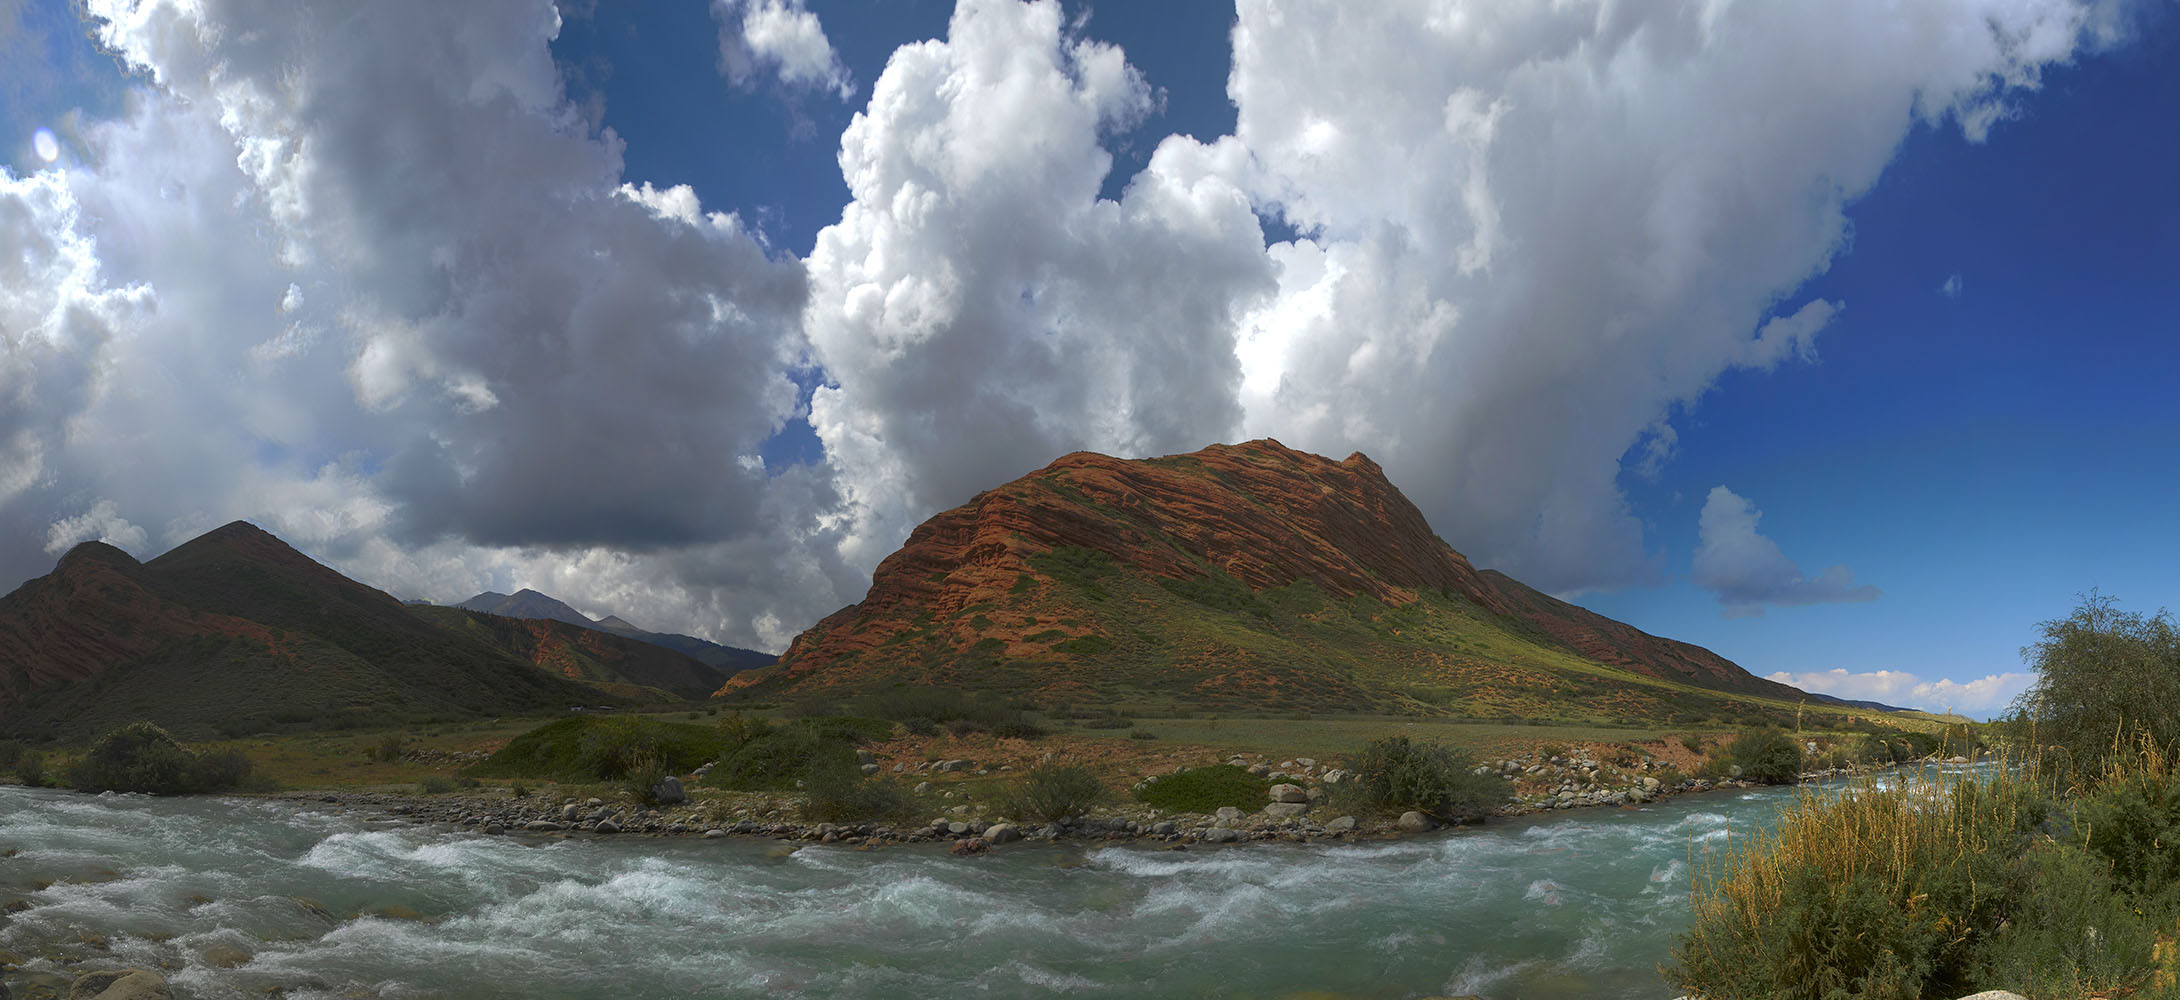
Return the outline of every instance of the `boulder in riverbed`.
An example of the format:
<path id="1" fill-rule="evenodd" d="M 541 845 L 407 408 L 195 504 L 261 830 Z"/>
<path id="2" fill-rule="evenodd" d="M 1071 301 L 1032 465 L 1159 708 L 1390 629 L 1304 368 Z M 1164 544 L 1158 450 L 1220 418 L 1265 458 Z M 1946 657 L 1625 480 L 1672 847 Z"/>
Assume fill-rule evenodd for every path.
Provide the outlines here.
<path id="1" fill-rule="evenodd" d="M 166 981 L 156 973 L 139 969 L 89 973 L 76 979 L 69 991 L 66 1000 L 172 1000 Z"/>
<path id="2" fill-rule="evenodd" d="M 1277 803 L 1301 803 L 1309 801 L 1305 789 L 1295 784 L 1274 784 L 1269 790 L 1270 801 Z"/>
<path id="3" fill-rule="evenodd" d="M 686 791 L 678 778 L 673 776 L 666 776 L 654 784 L 651 791 L 653 800 L 662 805 L 670 805 L 679 804 L 687 801 Z"/>
<path id="4" fill-rule="evenodd" d="M 1415 833 L 1430 831 L 1434 825 L 1430 819 L 1419 811 L 1409 811 L 1404 813 L 1397 819 L 1396 826 L 1404 832 Z"/>

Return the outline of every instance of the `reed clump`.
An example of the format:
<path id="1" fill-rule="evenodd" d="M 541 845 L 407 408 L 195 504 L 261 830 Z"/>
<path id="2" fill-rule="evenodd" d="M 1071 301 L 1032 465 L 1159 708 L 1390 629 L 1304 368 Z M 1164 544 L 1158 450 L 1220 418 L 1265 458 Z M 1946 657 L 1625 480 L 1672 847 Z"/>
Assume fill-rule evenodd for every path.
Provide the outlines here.
<path id="1" fill-rule="evenodd" d="M 1806 789 L 1784 810 L 1776 829 L 1740 834 L 1696 863 L 1692 928 L 1678 940 L 1665 976 L 1685 991 L 1712 1000 L 1761 997 L 1782 1000 L 1912 1000 L 2007 988 L 2031 998 L 2165 996 L 2173 987 L 2180 895 L 2170 882 L 2180 867 L 2180 847 L 2166 831 L 2180 833 L 2180 779 L 2163 749 L 2145 742 L 2129 754 L 2113 755 L 2097 780 L 2081 785 L 2030 766 L 1998 765 L 1979 773 L 1864 781 L 1842 794 Z"/>

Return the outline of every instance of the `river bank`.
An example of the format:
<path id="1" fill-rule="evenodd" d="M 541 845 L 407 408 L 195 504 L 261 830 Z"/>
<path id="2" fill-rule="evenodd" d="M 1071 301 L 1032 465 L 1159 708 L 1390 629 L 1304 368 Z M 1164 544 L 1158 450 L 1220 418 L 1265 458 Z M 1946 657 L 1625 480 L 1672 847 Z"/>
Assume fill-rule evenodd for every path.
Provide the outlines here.
<path id="1" fill-rule="evenodd" d="M 488 835 L 656 837 L 712 839 L 741 838 L 845 845 L 869 849 L 908 844 L 947 844 L 966 854 L 1016 842 L 1125 841 L 1178 850 L 1200 845 L 1372 841 L 1409 836 L 1453 826 L 1413 812 L 1398 816 L 1360 816 L 1333 807 L 1328 792 L 1353 777 L 1337 767 L 1306 757 L 1277 762 L 1236 754 L 1226 760 L 1274 783 L 1270 799 L 1254 811 L 1231 805 L 1212 813 L 1169 813 L 1127 800 L 1054 823 L 1020 821 L 933 781 L 992 773 L 954 758 L 894 764 L 896 774 L 919 780 L 916 792 L 936 816 L 921 822 L 816 822 L 801 818 L 801 798 L 788 794 L 727 792 L 650 807 L 592 794 L 534 793 L 517 797 L 504 788 L 426 794 L 332 789 L 275 793 L 271 798 L 410 822 L 444 825 Z M 1688 777 L 1653 758 L 1628 758 L 1625 748 L 1599 745 L 1518 754 L 1478 765 L 1506 777 L 1514 794 L 1490 816 L 1500 820 L 1585 809 L 1632 808 L 1680 796 L 1752 790 L 1763 786 L 1733 777 Z M 1802 781 L 1822 781 L 1929 763 L 1824 769 L 1803 774 Z"/>

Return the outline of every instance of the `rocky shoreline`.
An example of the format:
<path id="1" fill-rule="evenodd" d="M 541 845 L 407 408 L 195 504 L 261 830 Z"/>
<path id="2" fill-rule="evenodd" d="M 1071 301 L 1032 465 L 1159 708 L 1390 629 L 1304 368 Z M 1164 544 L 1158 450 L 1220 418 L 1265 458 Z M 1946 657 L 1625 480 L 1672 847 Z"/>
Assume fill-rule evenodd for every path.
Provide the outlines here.
<path id="1" fill-rule="evenodd" d="M 547 837 L 591 836 L 771 839 L 799 843 L 837 844 L 868 849 L 895 845 L 940 844 L 965 855 L 1016 842 L 1127 841 L 1181 850 L 1195 845 L 1388 839 L 1453 827 L 1413 811 L 1391 820 L 1358 817 L 1328 808 L 1324 792 L 1350 776 L 1306 758 L 1274 765 L 1238 757 L 1229 760 L 1275 782 L 1264 806 L 1253 812 L 1229 805 L 1212 813 L 1165 813 L 1134 802 L 1102 810 L 1095 815 L 1044 824 L 978 815 L 969 803 L 936 807 L 942 814 L 922 823 L 812 822 L 800 817 L 796 796 L 736 792 L 722 798 L 688 800 L 677 778 L 663 792 L 664 805 L 642 806 L 625 799 L 538 795 L 515 798 L 501 794 L 314 791 L 275 793 L 272 798 L 367 813 L 413 823 L 446 825 L 488 835 Z M 1485 763 L 1476 770 L 1506 776 L 1516 795 L 1493 814 L 1503 819 L 1579 808 L 1632 807 L 1681 795 L 1762 787 L 1737 777 L 1689 778 L 1652 762 L 1602 763 L 1587 749 L 1558 754 L 1527 754 Z M 1802 775 L 1804 781 L 1867 773 L 1878 769 L 1828 769 Z M 941 770 L 954 762 L 940 760 L 928 766 Z"/>

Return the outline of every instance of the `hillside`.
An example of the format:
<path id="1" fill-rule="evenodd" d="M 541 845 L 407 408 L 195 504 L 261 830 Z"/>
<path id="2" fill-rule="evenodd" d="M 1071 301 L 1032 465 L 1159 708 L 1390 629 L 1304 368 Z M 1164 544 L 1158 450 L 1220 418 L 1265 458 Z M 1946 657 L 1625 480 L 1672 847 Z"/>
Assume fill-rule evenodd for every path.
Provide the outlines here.
<path id="1" fill-rule="evenodd" d="M 1335 462 L 1265 440 L 1142 461 L 1079 452 L 928 519 L 877 570 L 865 600 L 835 613 L 800 635 L 776 667 L 738 674 L 722 695 L 838 699 L 923 683 L 1001 692 L 1043 702 L 1225 711 L 1348 712 L 1625 721 L 1787 719 L 1806 694 L 1753 675 L 1707 649 L 1653 635 L 1549 597 L 1496 572 L 1480 571 L 1433 534 L 1422 515 L 1365 455 Z"/>
<path id="2" fill-rule="evenodd" d="M 549 672 L 631 698 L 650 700 L 703 700 L 732 674 L 661 646 L 547 618 L 519 618 L 429 605 L 410 607 L 410 612 L 444 629 L 474 638 L 508 651 Z"/>
<path id="3" fill-rule="evenodd" d="M 376 724 L 384 721 L 564 711 L 569 705 L 611 700 L 609 695 L 551 674 L 481 640 L 455 635 L 424 621 L 397 600 L 324 567 L 253 525 L 235 521 L 143 564 L 111 546 L 86 542 L 64 556 L 49 575 L 30 581 L 0 600 L 0 734 L 74 739 L 134 719 L 151 719 L 187 736 Z"/>
<path id="4" fill-rule="evenodd" d="M 594 621 L 561 601 L 530 589 L 522 589 L 511 595 L 486 591 L 453 606 L 459 608 L 518 619 L 548 619 L 604 632 L 666 648 L 728 673 L 773 664 L 777 658 L 766 653 L 723 645 L 688 635 L 646 631 L 612 614 Z"/>

